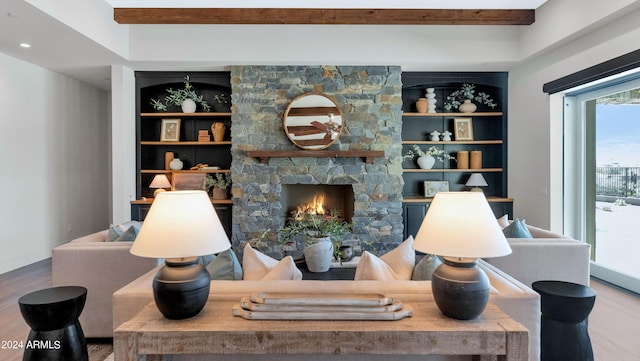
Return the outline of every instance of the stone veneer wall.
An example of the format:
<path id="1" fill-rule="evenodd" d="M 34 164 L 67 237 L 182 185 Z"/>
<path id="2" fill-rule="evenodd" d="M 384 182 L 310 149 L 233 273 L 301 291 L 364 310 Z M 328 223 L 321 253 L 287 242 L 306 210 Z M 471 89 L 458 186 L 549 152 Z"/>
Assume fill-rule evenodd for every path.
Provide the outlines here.
<path id="1" fill-rule="evenodd" d="M 231 134 L 233 141 L 231 150 L 232 156 L 233 246 L 240 247 L 243 242 L 259 238 L 264 231 L 269 231 L 272 240 L 276 231 L 284 225 L 286 212 L 279 200 L 283 184 L 351 184 L 355 195 L 353 223 L 353 238 L 357 239 L 365 249 L 370 248 L 382 253 L 400 243 L 403 235 L 402 194 L 403 187 L 401 146 L 402 102 L 401 69 L 395 66 L 233 66 L 231 72 L 233 107 Z M 346 130 L 329 149 L 352 150 L 384 150 L 385 157 L 376 159 L 372 164 L 366 164 L 362 158 L 272 158 L 268 164 L 261 164 L 257 159 L 245 156 L 247 150 L 299 150 L 287 137 L 283 129 L 283 114 L 291 100 L 301 94 L 314 91 L 324 93 L 334 98 L 342 111 Z M 267 251 L 277 251 L 273 244 Z"/>

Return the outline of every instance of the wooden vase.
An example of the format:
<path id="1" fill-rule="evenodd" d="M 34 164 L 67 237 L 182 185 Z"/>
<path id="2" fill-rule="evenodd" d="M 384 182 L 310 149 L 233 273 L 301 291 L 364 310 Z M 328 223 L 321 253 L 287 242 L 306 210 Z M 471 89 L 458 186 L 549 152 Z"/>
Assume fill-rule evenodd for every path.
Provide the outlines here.
<path id="1" fill-rule="evenodd" d="M 426 98 L 419 98 L 417 102 L 416 103 L 416 108 L 418 113 L 426 113 L 428 108 L 428 102 Z"/>
<path id="2" fill-rule="evenodd" d="M 213 187 L 212 192 L 212 198 L 215 199 L 219 200 L 228 199 L 229 192 L 229 188 L 225 188 Z"/>
<path id="3" fill-rule="evenodd" d="M 214 140 L 214 141 L 219 142 L 223 141 L 226 129 L 226 127 L 224 123 L 220 122 L 214 122 L 211 127 Z"/>

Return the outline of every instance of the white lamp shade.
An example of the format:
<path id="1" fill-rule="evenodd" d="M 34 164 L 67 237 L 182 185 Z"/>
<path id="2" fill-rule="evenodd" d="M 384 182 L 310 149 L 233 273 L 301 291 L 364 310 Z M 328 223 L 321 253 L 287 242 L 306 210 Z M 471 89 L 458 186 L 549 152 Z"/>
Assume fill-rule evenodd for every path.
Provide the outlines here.
<path id="1" fill-rule="evenodd" d="M 488 185 L 482 174 L 478 173 L 472 173 L 465 185 L 467 186 L 474 187 L 488 186 Z"/>
<path id="2" fill-rule="evenodd" d="M 174 191 L 159 193 L 153 203 L 130 250 L 131 253 L 138 256 L 154 258 L 179 258 L 192 257 L 218 253 L 230 248 L 230 242 L 207 193 L 203 191 Z"/>
<path id="3" fill-rule="evenodd" d="M 438 192 L 433 199 L 414 241 L 414 248 L 419 251 L 430 254 L 449 257 L 475 258 L 504 256 L 511 253 L 511 249 L 483 193 L 473 192 Z"/>
<path id="4" fill-rule="evenodd" d="M 171 188 L 171 185 L 166 175 L 164 174 L 157 174 L 159 175 L 155 175 L 152 181 L 149 186 L 149 188 Z"/>

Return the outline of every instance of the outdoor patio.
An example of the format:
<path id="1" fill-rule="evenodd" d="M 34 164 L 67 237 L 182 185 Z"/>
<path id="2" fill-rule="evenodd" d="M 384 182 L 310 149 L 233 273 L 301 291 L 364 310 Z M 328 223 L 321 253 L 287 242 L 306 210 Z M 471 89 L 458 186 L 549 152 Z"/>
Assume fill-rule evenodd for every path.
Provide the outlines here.
<path id="1" fill-rule="evenodd" d="M 598 263 L 603 264 L 622 273 L 640 278 L 640 263 L 638 259 L 640 252 L 640 206 L 628 204 L 626 205 L 618 205 L 614 202 L 596 202 L 596 259 Z"/>

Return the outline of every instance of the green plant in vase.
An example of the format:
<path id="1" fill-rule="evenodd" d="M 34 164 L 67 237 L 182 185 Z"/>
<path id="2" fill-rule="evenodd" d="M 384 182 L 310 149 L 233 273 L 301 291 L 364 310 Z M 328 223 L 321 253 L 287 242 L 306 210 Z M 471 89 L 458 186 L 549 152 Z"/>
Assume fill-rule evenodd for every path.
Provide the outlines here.
<path id="1" fill-rule="evenodd" d="M 474 84 L 464 83 L 460 89 L 453 92 L 447 96 L 443 106 L 446 113 L 455 110 L 459 110 L 465 113 L 470 113 L 476 110 L 476 106 L 473 102 L 480 104 L 484 104 L 494 109 L 497 105 L 489 95 L 484 92 L 480 92 L 476 93 Z"/>
<path id="2" fill-rule="evenodd" d="M 294 242 L 297 237 L 301 235 L 304 239 L 305 243 L 303 251 L 308 270 L 312 272 L 326 272 L 329 268 L 339 246 L 344 236 L 348 235 L 352 225 L 332 215 L 310 214 L 303 214 L 298 217 L 290 218 L 286 227 L 280 229 L 279 234 L 279 240 L 282 245 L 286 245 Z"/>
<path id="3" fill-rule="evenodd" d="M 155 110 L 162 111 L 167 111 L 169 105 L 173 105 L 181 107 L 185 113 L 195 112 L 195 105 L 198 103 L 205 112 L 209 112 L 211 109 L 210 105 L 205 101 L 203 95 L 198 95 L 191 84 L 189 75 L 186 75 L 184 83 L 184 89 L 179 89 L 167 88 L 165 92 L 169 93 L 161 100 L 151 99 L 151 104 Z M 188 107 L 192 107 L 189 110 Z"/>
<path id="4" fill-rule="evenodd" d="M 222 173 L 215 173 L 215 176 L 211 176 L 209 173 L 206 177 L 205 184 L 208 190 L 213 188 L 212 193 L 212 199 L 228 199 L 229 189 L 232 183 L 231 181 L 231 177 L 226 175 Z"/>

